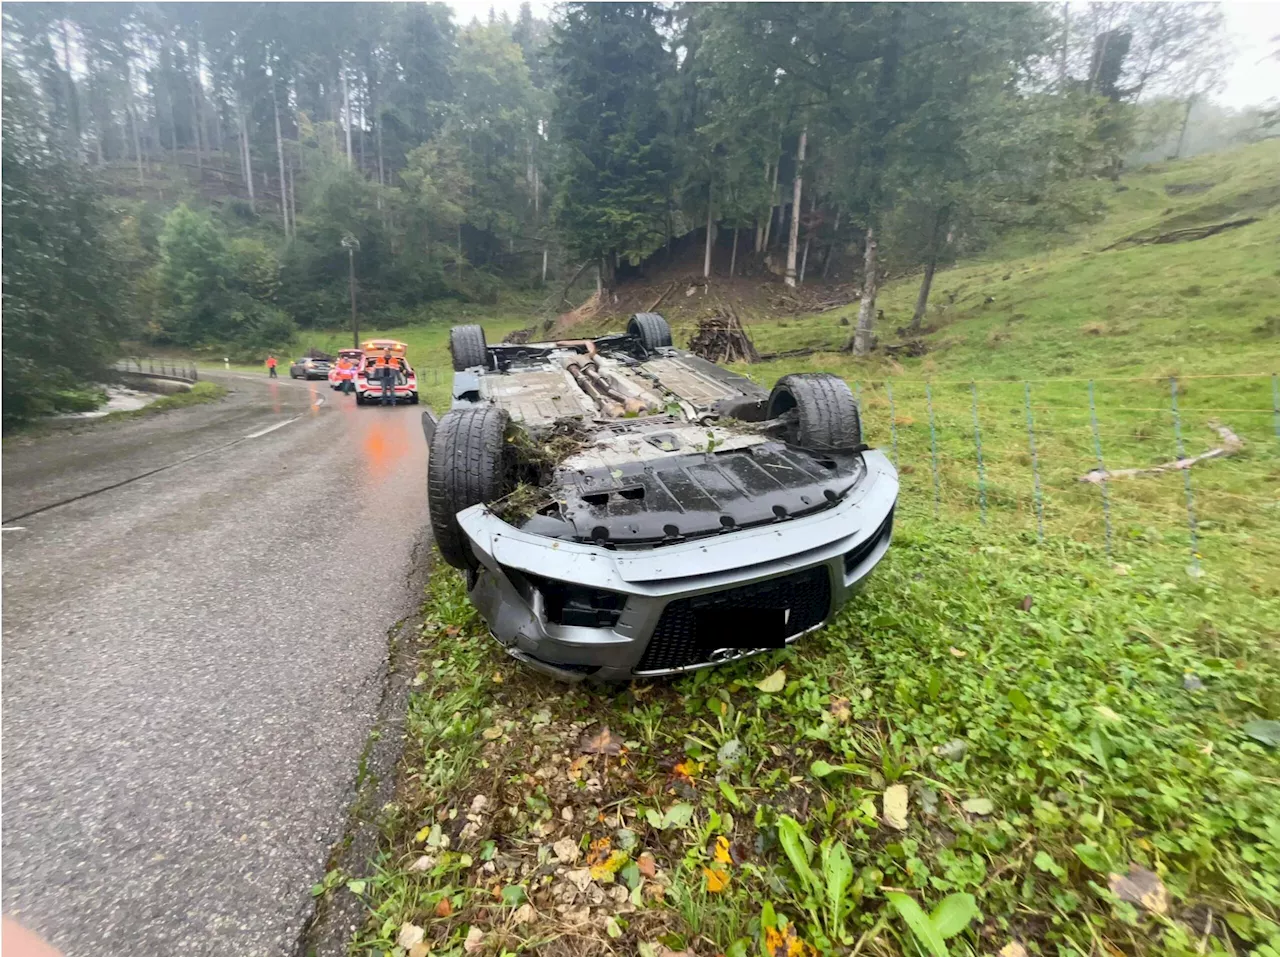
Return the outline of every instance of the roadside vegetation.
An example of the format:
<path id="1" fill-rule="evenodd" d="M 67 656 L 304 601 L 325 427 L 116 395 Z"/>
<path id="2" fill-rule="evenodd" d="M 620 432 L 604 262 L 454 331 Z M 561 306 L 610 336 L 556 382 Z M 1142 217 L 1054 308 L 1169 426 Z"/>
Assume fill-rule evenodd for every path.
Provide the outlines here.
<path id="1" fill-rule="evenodd" d="M 386 812 L 387 847 L 368 876 L 331 875 L 329 893 L 360 893 L 371 909 L 355 945 L 360 953 L 676 953 L 744 955 L 826 953 L 1268 953 L 1280 944 L 1280 762 L 1276 756 L 1278 599 L 1251 595 L 1213 577 L 1189 580 L 1179 557 L 1160 550 L 1119 566 L 1094 547 L 980 529 L 968 522 L 938 521 L 907 500 L 900 511 L 894 546 L 864 592 L 828 629 L 785 652 L 649 685 L 565 688 L 507 660 L 468 605 L 460 576 L 441 566 L 432 578 L 399 798 Z"/>
<path id="2" fill-rule="evenodd" d="M 385 848 L 365 875 L 332 873 L 316 893 L 359 894 L 370 910 L 352 945 L 359 954 L 487 953 L 764 955 L 849 954 L 1274 954 L 1280 951 L 1280 718 L 1279 441 L 1275 438 L 1268 371 L 1277 353 L 1267 319 L 1276 301 L 1274 198 L 1261 194 L 1258 223 L 1193 243 L 1099 251 L 1119 238 L 1190 215 L 1202 202 L 1243 210 L 1280 165 L 1272 143 L 1126 176 L 1106 218 L 1057 249 L 1022 248 L 939 273 L 922 356 L 858 361 L 840 352 L 841 312 L 786 317 L 742 309 L 750 333 L 764 349 L 816 344 L 832 351 L 736 368 L 767 385 L 789 370 L 831 369 L 859 384 L 870 442 L 897 454 L 904 481 L 893 546 L 865 589 L 825 630 L 784 652 L 648 685 L 565 688 L 507 660 L 466 601 L 462 578 L 439 564 L 424 609 L 423 642 L 397 801 L 384 810 Z M 1175 376 L 1189 453 L 1215 442 L 1208 421 L 1225 420 L 1247 443 L 1241 452 L 1194 467 L 1200 559 L 1192 566 L 1181 473 L 1109 482 L 1113 534 L 1108 553 L 1098 486 L 1078 481 L 1096 463 L 1086 384 L 1092 376 L 1108 467 L 1144 466 L 1174 458 L 1169 376 Z M 448 382 L 447 324 L 402 328 L 432 404 L 448 402 L 433 374 Z M 1032 379 L 1046 533 L 1038 542 L 1022 379 Z M 980 509 L 971 380 L 978 384 L 986 484 Z M 883 291 L 887 317 L 914 301 L 909 276 Z M 931 382 L 940 477 L 935 505 L 925 381 Z M 1168 184 L 1212 181 L 1214 192 L 1191 201 L 1167 196 Z M 617 327 L 617 315 L 588 322 L 591 333 Z M 509 326 L 484 322 L 492 342 Z"/>

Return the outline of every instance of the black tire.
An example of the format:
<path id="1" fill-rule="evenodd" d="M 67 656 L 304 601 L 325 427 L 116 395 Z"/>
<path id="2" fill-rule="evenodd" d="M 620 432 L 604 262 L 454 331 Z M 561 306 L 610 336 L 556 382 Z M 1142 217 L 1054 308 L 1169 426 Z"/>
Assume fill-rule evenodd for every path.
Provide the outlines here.
<path id="1" fill-rule="evenodd" d="M 454 371 L 461 371 L 479 366 L 487 366 L 487 345 L 483 329 L 480 325 L 471 324 L 453 327 L 450 332 L 450 348 Z"/>
<path id="2" fill-rule="evenodd" d="M 795 422 L 787 439 L 802 448 L 815 451 L 835 451 L 852 449 L 862 445 L 860 412 L 851 390 L 844 380 L 829 373 L 805 373 L 784 376 L 778 381 L 769 397 L 767 419 L 773 419 L 795 409 Z"/>
<path id="3" fill-rule="evenodd" d="M 512 485 L 514 459 L 504 438 L 510 416 L 503 410 L 491 407 L 452 410 L 441 418 L 430 446 L 428 481 L 429 509 L 434 536 L 442 556 L 447 563 L 459 569 L 476 568 L 477 562 L 456 519 L 458 512 L 473 505 L 495 501 L 509 492 Z"/>
<path id="4" fill-rule="evenodd" d="M 355 396 L 356 403 L 358 406 L 362 406 L 366 404 L 362 394 L 356 391 Z"/>
<path id="5" fill-rule="evenodd" d="M 660 347 L 668 347 L 673 345 L 671 329 L 664 317 L 656 313 L 638 313 L 633 315 L 629 321 L 627 329 L 628 334 L 640 339 L 646 350 L 653 351 Z"/>

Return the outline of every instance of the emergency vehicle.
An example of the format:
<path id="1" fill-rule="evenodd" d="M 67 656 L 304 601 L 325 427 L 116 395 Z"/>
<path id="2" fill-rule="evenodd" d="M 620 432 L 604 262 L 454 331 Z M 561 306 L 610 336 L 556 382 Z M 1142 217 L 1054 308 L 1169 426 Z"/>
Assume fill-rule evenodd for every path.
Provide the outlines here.
<path id="1" fill-rule="evenodd" d="M 382 389 L 381 368 L 387 360 L 383 357 L 389 352 L 391 365 L 396 369 L 395 398 L 397 404 L 418 404 L 419 398 L 416 374 L 406 358 L 407 345 L 401 341 L 376 339 L 362 342 L 363 357 L 355 375 L 356 401 L 358 405 L 381 404 Z"/>
<path id="2" fill-rule="evenodd" d="M 331 388 L 337 390 L 342 387 L 343 382 L 354 379 L 365 355 L 364 349 L 339 349 L 337 359 L 330 369 L 328 379 Z"/>

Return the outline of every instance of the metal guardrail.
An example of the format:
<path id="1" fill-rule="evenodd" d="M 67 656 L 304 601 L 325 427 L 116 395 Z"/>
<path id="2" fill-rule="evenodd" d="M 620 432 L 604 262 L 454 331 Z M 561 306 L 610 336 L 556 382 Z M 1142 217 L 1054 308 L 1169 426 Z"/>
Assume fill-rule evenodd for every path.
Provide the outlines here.
<path id="1" fill-rule="evenodd" d="M 193 383 L 199 381 L 199 373 L 194 361 L 149 357 L 127 357 L 116 362 L 116 368 L 121 371 Z"/>

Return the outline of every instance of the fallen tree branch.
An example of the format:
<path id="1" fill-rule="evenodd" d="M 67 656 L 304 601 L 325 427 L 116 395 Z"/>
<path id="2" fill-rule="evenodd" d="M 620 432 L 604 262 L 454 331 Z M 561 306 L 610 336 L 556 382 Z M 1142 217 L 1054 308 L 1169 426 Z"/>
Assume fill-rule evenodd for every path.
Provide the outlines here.
<path id="1" fill-rule="evenodd" d="M 662 294 L 651 304 L 647 307 L 646 312 L 654 312 L 657 308 L 678 285 L 679 280 L 673 280 Z"/>
<path id="2" fill-rule="evenodd" d="M 1258 221 L 1257 217 L 1247 217 L 1215 224 L 1184 228 L 1150 236 L 1136 234 L 1121 239 L 1106 247 L 1102 251 L 1124 248 L 1135 245 L 1162 244 L 1197 240 L 1210 237 L 1226 230 L 1249 225 Z"/>
<path id="3" fill-rule="evenodd" d="M 1217 432 L 1222 445 L 1193 457 L 1184 458 L 1156 466 L 1144 468 L 1131 468 L 1112 471 L 1094 469 L 1080 477 L 1079 481 L 1099 484 L 1107 480 L 1129 478 L 1146 475 L 1157 475 L 1190 468 L 1198 463 L 1216 458 L 1230 456 L 1242 450 L 1245 444 L 1230 428 L 1210 420 L 1209 427 Z"/>

